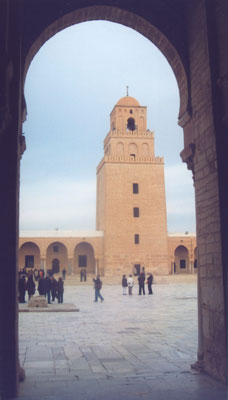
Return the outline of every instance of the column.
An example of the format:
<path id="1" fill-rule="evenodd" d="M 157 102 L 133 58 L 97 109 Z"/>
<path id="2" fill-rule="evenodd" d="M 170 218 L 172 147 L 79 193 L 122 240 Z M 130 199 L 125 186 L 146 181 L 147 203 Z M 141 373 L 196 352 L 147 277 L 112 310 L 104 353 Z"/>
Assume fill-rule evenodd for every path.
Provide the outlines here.
<path id="1" fill-rule="evenodd" d="M 46 265 L 46 257 L 41 257 L 41 267 L 40 268 L 44 270 L 44 271 L 45 277 L 47 272 Z"/>
<path id="2" fill-rule="evenodd" d="M 73 271 L 74 273 L 73 268 L 73 257 L 69 257 L 68 260 L 68 275 L 72 275 Z"/>

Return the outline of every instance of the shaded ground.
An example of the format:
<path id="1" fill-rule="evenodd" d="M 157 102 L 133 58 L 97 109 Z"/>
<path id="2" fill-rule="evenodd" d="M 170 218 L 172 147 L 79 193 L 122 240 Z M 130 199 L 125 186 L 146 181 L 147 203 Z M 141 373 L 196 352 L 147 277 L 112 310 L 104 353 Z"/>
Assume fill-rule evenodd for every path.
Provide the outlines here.
<path id="1" fill-rule="evenodd" d="M 133 296 L 123 296 L 121 286 L 104 286 L 102 293 L 105 299 L 103 303 L 94 303 L 93 288 L 85 283 L 80 286 L 65 286 L 64 302 L 75 303 L 81 311 L 77 313 L 19 313 L 20 333 L 20 355 L 21 363 L 26 372 L 26 381 L 20 385 L 20 399 L 27 400 L 75 399 L 80 400 L 137 400 L 172 400 L 176 399 L 187 400 L 226 400 L 225 386 L 204 375 L 199 374 L 190 369 L 190 364 L 196 361 L 197 347 L 197 304 L 195 283 L 183 283 L 167 285 L 153 285 L 154 295 L 138 296 L 136 286 Z"/>

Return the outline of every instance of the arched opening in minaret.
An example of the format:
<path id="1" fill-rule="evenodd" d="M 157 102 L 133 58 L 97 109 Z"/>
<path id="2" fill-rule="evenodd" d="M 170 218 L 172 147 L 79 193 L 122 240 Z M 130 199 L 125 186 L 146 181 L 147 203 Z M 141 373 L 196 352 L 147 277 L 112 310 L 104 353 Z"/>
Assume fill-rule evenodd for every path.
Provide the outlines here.
<path id="1" fill-rule="evenodd" d="M 127 123 L 127 129 L 132 131 L 136 130 L 136 127 L 134 118 L 128 118 Z"/>
<path id="2" fill-rule="evenodd" d="M 102 119 L 108 115 L 117 100 L 125 94 L 117 94 L 125 84 L 129 74 L 119 75 L 120 83 L 117 90 L 114 81 L 113 94 L 106 100 L 107 86 L 113 78 L 112 72 L 106 81 L 104 72 L 108 71 L 99 59 L 97 64 L 93 61 L 93 69 L 87 59 L 83 65 L 79 50 L 74 64 L 75 50 L 69 53 L 68 61 L 61 55 L 66 70 L 63 75 L 63 65 L 55 60 L 60 46 L 62 51 L 65 45 L 56 43 L 50 49 L 51 39 L 40 50 L 47 62 L 43 69 L 39 69 L 38 53 L 28 72 L 25 91 L 28 108 L 28 119 L 24 126 L 28 147 L 22 159 L 22 199 L 24 204 L 21 214 L 21 225 L 31 229 L 34 225 L 37 230 L 52 229 L 57 226 L 57 234 L 61 236 L 61 230 L 95 229 L 95 180 L 90 177 L 101 157 L 102 142 L 108 130 L 109 120 L 101 124 Z M 101 248 L 101 256 L 97 257 L 89 244 L 82 242 L 75 248 L 73 239 L 71 245 L 72 269 L 76 276 L 82 268 L 87 269 L 87 262 L 91 260 L 89 272 L 111 271 L 112 266 L 116 267 L 117 275 L 121 276 L 125 267 L 128 275 L 137 266 L 139 274 L 145 267 L 146 273 L 150 272 L 167 258 L 167 253 L 162 259 L 158 243 L 156 247 L 155 259 L 151 262 L 151 254 L 145 251 L 145 240 L 149 249 L 153 243 L 146 231 L 142 231 L 140 226 L 136 225 L 130 239 L 126 236 L 126 244 L 130 241 L 134 246 L 135 260 L 127 261 L 124 240 L 120 250 L 112 255 Z M 183 140 L 178 136 L 180 129 L 176 124 L 179 107 L 178 89 L 172 72 L 169 68 L 172 83 L 169 95 L 161 86 L 163 78 L 159 79 L 157 89 L 166 92 L 163 98 L 148 105 L 152 98 L 148 84 L 151 73 L 151 64 L 147 71 L 148 79 L 143 74 L 146 85 L 142 87 L 141 71 L 133 96 L 142 98 L 142 104 L 148 106 L 148 122 L 158 135 L 158 155 L 162 150 L 162 141 L 166 148 L 174 148 L 177 155 L 182 150 Z M 135 137 L 129 137 L 127 142 L 117 141 L 114 145 L 107 143 L 105 154 L 112 161 L 112 150 L 117 148 L 117 156 L 127 161 L 128 168 L 130 163 L 144 162 L 148 164 L 152 160 L 148 160 L 151 149 L 146 140 L 152 134 L 144 129 L 145 123 L 144 117 L 138 117 L 139 125 L 135 126 L 135 119 L 131 117 L 126 120 L 124 112 L 118 121 L 120 125 L 119 134 L 124 137 L 125 130 L 134 131 Z M 123 205 L 133 220 L 119 220 L 120 230 L 128 231 L 133 223 L 140 223 L 140 219 L 147 216 L 148 209 L 138 206 L 139 196 L 144 197 L 151 182 L 147 174 L 144 182 L 141 177 L 145 171 L 136 171 L 132 180 L 125 184 L 131 196 L 131 203 L 123 196 Z M 179 206 L 183 193 L 180 186 L 174 184 L 178 179 L 178 167 L 183 171 L 186 167 L 166 152 L 171 161 L 168 175 L 177 192 L 177 202 Z M 75 294 L 85 313 L 84 305 L 92 303 L 92 287 L 85 293 L 76 287 L 74 295 L 65 282 L 65 298 L 75 299 Z M 52 247 L 46 266 L 57 272 L 58 259 Z M 184 218 L 179 207 L 174 207 L 171 201 L 170 211 L 171 225 L 175 214 L 179 220 Z M 28 219 L 26 215 L 32 204 L 40 218 Z M 117 206 L 114 212 L 109 215 L 111 223 L 118 219 L 121 210 Z M 29 174 L 37 184 L 29 191 L 23 182 L 29 182 Z M 68 350 L 68 358 L 73 364 L 72 368 L 78 369 L 73 355 Z M 172 117 L 164 118 L 164 111 L 159 115 L 161 109 L 172 110 Z M 145 223 L 145 229 L 160 226 L 157 218 L 150 225 Z M 150 201 L 150 207 L 154 208 L 156 203 L 161 202 L 160 195 Z M 158 168 L 163 163 L 161 158 L 150 157 Z M 65 261 L 60 263 L 60 270 L 67 262 L 66 249 L 61 249 Z M 121 181 L 123 174 L 119 170 L 117 175 L 112 171 L 112 177 Z M 114 188 L 114 203 L 118 193 L 122 194 L 117 183 Z M 108 363 L 103 355 L 102 367 L 108 369 Z M 55 66 L 48 80 L 46 75 L 51 68 L 51 64 Z M 81 51 L 84 56 L 87 45 L 81 43 Z M 59 70 L 63 82 L 52 73 Z M 33 172 L 25 168 L 31 163 L 35 167 Z M 112 123 L 111 128 L 114 137 L 117 126 Z M 169 97 L 172 90 L 175 95 L 175 102 Z M 172 138 L 167 141 L 167 133 L 172 131 Z M 96 209 L 103 209 L 102 199 Z M 98 230 L 103 231 L 102 217 Z M 113 231 L 111 235 L 112 242 L 117 237 Z M 102 185 L 102 175 L 96 185 Z M 129 113 L 135 115 L 135 109 L 131 108 Z M 34 125 L 34 121 L 41 121 L 41 125 Z M 105 334 L 105 340 L 109 343 L 110 338 Z M 87 329 L 85 339 L 91 335 Z M 94 35 L 89 32 L 89 42 Z M 68 69 L 71 62 L 74 71 Z M 127 333 L 132 327 L 125 326 Z M 87 71 L 82 82 L 83 71 Z M 42 162 L 39 160 L 42 148 Z M 155 170 L 155 176 L 162 177 Z M 116 297 L 111 295 L 114 304 Z M 85 31 L 80 37 L 86 37 Z M 135 75 L 132 84 L 137 81 Z M 95 81 L 98 86 L 91 86 Z M 82 239 L 86 240 L 85 232 Z M 95 75 L 90 74 L 95 69 Z M 102 104 L 100 98 L 105 98 Z M 163 130 L 164 136 L 160 142 Z M 191 180 L 189 173 L 189 188 Z M 80 377 L 80 371 L 75 374 Z M 144 56 L 149 54 L 147 49 Z M 140 137 L 138 130 L 143 133 Z M 101 68 L 101 75 L 97 74 Z M 163 125 L 166 119 L 167 126 Z M 164 77 L 168 73 L 164 71 Z M 30 217 L 34 213 L 29 212 Z M 48 84 L 43 83 L 47 80 Z"/>

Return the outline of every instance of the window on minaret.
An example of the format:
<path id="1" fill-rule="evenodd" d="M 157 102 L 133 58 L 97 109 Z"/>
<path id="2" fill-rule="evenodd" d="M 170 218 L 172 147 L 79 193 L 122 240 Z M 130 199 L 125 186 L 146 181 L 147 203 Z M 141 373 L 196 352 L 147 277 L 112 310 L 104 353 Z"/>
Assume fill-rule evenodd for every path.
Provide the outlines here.
<path id="1" fill-rule="evenodd" d="M 139 192 L 139 187 L 138 183 L 133 183 L 133 194 L 138 194 Z"/>
<path id="2" fill-rule="evenodd" d="M 134 207 L 133 209 L 133 213 L 134 217 L 139 217 L 139 208 L 138 207 Z"/>
<path id="3" fill-rule="evenodd" d="M 134 238 L 135 244 L 139 244 L 139 234 L 135 234 Z"/>
<path id="4" fill-rule="evenodd" d="M 132 131 L 136 130 L 135 122 L 134 118 L 128 118 L 127 123 L 127 129 Z"/>

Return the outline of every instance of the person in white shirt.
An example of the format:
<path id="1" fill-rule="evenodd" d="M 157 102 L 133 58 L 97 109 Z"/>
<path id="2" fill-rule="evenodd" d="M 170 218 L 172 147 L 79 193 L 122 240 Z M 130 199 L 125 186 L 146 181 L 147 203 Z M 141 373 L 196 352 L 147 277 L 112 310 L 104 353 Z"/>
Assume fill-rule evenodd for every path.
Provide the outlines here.
<path id="1" fill-rule="evenodd" d="M 134 281 L 131 274 L 130 274 L 127 280 L 128 288 L 128 294 L 131 295 L 132 295 L 132 290 L 134 285 Z"/>

